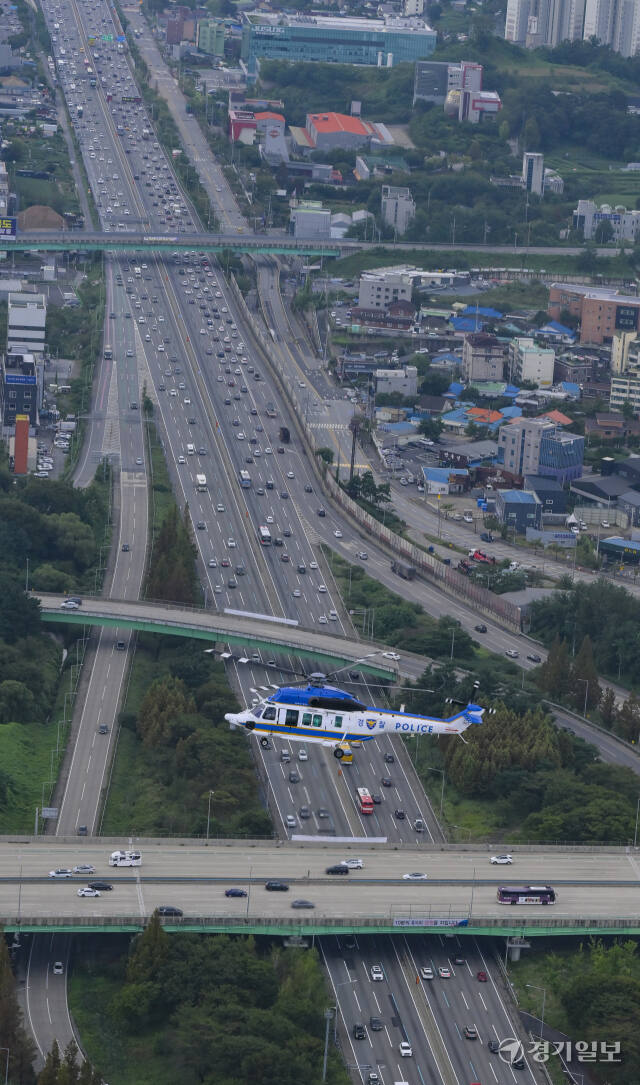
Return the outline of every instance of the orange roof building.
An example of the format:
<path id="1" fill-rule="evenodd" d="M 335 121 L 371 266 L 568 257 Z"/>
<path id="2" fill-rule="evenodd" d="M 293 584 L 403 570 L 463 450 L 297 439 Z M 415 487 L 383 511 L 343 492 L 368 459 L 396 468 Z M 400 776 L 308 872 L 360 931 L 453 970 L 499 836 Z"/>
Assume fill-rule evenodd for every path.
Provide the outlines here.
<path id="1" fill-rule="evenodd" d="M 499 411 L 491 410 L 487 408 L 474 407 L 467 410 L 467 416 L 470 421 L 478 424 L 487 425 L 492 425 L 502 420 L 504 415 Z"/>
<path id="2" fill-rule="evenodd" d="M 393 139 L 384 125 L 362 120 L 360 117 L 333 112 L 307 114 L 306 129 L 310 142 L 315 149 L 329 149 L 333 148 L 354 149 L 369 145 L 372 140 L 384 144 L 393 144 Z"/>
<path id="3" fill-rule="evenodd" d="M 558 410 L 554 409 L 545 413 L 539 417 L 550 421 L 559 426 L 569 426 L 573 420 Z"/>

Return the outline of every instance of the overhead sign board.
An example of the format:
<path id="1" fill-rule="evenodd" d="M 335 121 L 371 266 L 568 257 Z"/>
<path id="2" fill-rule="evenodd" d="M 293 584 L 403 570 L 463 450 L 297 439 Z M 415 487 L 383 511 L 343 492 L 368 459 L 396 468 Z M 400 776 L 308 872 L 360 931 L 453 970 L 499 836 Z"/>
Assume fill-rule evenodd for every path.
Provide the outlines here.
<path id="1" fill-rule="evenodd" d="M 42 819 L 57 819 L 58 815 L 58 808 L 50 807 L 43 807 L 41 813 Z"/>
<path id="2" fill-rule="evenodd" d="M 0 217 L 0 236 L 16 236 L 17 230 L 17 219 L 14 217 Z"/>
<path id="3" fill-rule="evenodd" d="M 8 385 L 36 385 L 36 376 L 34 375 L 13 373 L 9 371 L 5 373 L 5 383 Z"/>

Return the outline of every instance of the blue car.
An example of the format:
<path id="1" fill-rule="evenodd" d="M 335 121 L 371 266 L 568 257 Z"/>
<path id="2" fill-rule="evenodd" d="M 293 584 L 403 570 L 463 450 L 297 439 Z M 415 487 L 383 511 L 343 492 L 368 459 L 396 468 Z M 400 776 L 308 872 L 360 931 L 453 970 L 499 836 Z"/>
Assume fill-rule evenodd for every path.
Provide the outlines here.
<path id="1" fill-rule="evenodd" d="M 225 897 L 237 897 L 242 898 L 247 897 L 247 893 L 245 890 L 238 888 L 230 888 L 225 891 Z"/>

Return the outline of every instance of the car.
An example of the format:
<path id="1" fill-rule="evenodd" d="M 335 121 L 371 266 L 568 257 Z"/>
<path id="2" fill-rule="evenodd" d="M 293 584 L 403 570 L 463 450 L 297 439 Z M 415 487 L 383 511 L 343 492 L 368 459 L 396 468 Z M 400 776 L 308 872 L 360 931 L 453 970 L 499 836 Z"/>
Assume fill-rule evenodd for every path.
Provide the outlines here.
<path id="1" fill-rule="evenodd" d="M 359 1040 L 366 1040 L 366 1031 L 363 1024 L 359 1023 L 353 1024 L 353 1033 L 354 1039 Z"/>
<path id="2" fill-rule="evenodd" d="M 294 472 L 292 471 L 288 471 L 287 474 L 287 478 L 290 479 L 294 479 L 295 477 Z"/>
<path id="3" fill-rule="evenodd" d="M 308 754 L 305 748 L 301 747 L 298 752 L 298 759 L 300 762 L 304 762 L 308 761 Z M 271 665 L 273 664 L 268 664 Z"/>
<path id="4" fill-rule="evenodd" d="M 235 540 L 233 537 L 229 537 L 227 541 L 227 547 L 231 549 L 236 548 L 237 545 Z"/>
<path id="5" fill-rule="evenodd" d="M 398 1050 L 401 1057 L 410 1057 L 413 1055 L 412 1048 L 409 1042 L 405 1041 L 401 1041 L 398 1046 Z"/>
<path id="6" fill-rule="evenodd" d="M 122 552 L 130 552 L 130 544 L 126 543 L 125 542 L 122 546 Z"/>
<path id="7" fill-rule="evenodd" d="M 49 878 L 69 878 L 73 876 L 73 871 L 68 868 L 56 868 L 58 869 L 49 872 Z"/>
<path id="8" fill-rule="evenodd" d="M 365 551 L 357 551 L 357 556 L 360 560 L 364 561 L 368 560 L 368 553 Z"/>
<path id="9" fill-rule="evenodd" d="M 104 881 L 97 880 L 99 881 L 93 881 L 88 883 L 88 887 L 96 889 L 101 892 L 113 890 L 113 885 Z"/>
<path id="10" fill-rule="evenodd" d="M 528 661 L 538 664 L 542 662 L 541 656 L 535 653 L 531 653 L 526 656 Z"/>
<path id="11" fill-rule="evenodd" d="M 478 1033 L 477 1028 L 473 1025 L 464 1025 L 464 1034 L 467 1039 L 474 1040 L 478 1040 Z"/>
<path id="12" fill-rule="evenodd" d="M 62 962 L 58 961 L 53 964 L 52 971 L 54 975 L 64 975 L 64 967 Z"/>
<path id="13" fill-rule="evenodd" d="M 490 1039 L 487 1043 L 488 1050 L 493 1053 L 498 1053 L 500 1049 L 500 1042 L 494 1039 Z"/>
<path id="14" fill-rule="evenodd" d="M 507 657 L 514 659 L 519 658 L 519 654 L 517 650 L 513 649 L 508 649 L 505 653 Z"/>
<path id="15" fill-rule="evenodd" d="M 481 623 L 482 624 L 476 624 L 474 627 L 475 631 L 476 631 L 483 634 L 487 632 L 487 627 L 485 624 Z"/>
<path id="16" fill-rule="evenodd" d="M 313 488 L 308 484 L 307 483 L 304 487 L 304 492 L 307 493 L 313 493 Z"/>
<path id="17" fill-rule="evenodd" d="M 335 529 L 334 532 L 334 537 L 338 538 L 342 538 L 343 534 L 341 530 L 339 529 Z"/>
<path id="18" fill-rule="evenodd" d="M 196 526 L 198 530 L 205 530 L 206 528 L 206 524 L 204 521 L 200 520 L 201 521 L 197 521 Z"/>
<path id="19" fill-rule="evenodd" d="M 512 855 L 508 853 L 491 856 L 490 863 L 496 865 L 507 865 L 512 864 L 513 860 Z"/>
<path id="20" fill-rule="evenodd" d="M 225 512 L 225 508 L 224 504 L 218 503 L 216 507 L 216 511 L 219 513 L 223 513 Z"/>
<path id="21" fill-rule="evenodd" d="M 295 598 L 300 598 L 302 593 L 300 589 L 297 588 L 293 590 L 292 595 Z"/>
<path id="22" fill-rule="evenodd" d="M 236 888 L 230 888 L 225 891 L 225 897 L 232 898 L 246 898 L 248 893 L 244 889 Z"/>
<path id="23" fill-rule="evenodd" d="M 434 976 L 433 968 L 429 966 L 424 966 L 420 968 L 420 975 L 423 980 L 433 980 Z"/>
<path id="24" fill-rule="evenodd" d="M 326 868 L 326 874 L 331 875 L 348 875 L 350 867 L 343 863 L 335 864 Z"/>
<path id="25" fill-rule="evenodd" d="M 98 727 L 98 733 L 103 735 L 108 733 L 109 732 L 109 728 L 107 724 L 102 723 Z M 88 872 L 93 873 L 93 869 Z"/>
<path id="26" fill-rule="evenodd" d="M 268 891 L 274 891 L 283 892 L 289 890 L 289 885 L 281 881 L 270 880 L 265 883 L 265 889 Z"/>
<path id="27" fill-rule="evenodd" d="M 183 910 L 178 907 L 170 905 L 165 905 L 161 906 L 158 906 L 156 910 L 160 916 L 171 916 L 180 917 L 184 915 Z"/>
<path id="28" fill-rule="evenodd" d="M 354 857 L 343 860 L 341 865 L 345 866 L 349 869 L 363 869 L 364 863 L 362 859 Z"/>
<path id="29" fill-rule="evenodd" d="M 211 558 L 208 562 L 208 567 L 212 568 L 216 568 L 217 566 L 217 561 L 215 558 Z"/>
<path id="30" fill-rule="evenodd" d="M 90 886 L 86 886 L 77 890 L 77 895 L 80 897 L 100 897 L 100 891 Z"/>
<path id="31" fill-rule="evenodd" d="M 320 819 L 327 819 L 330 817 L 329 810 L 323 807 L 319 807 L 317 810 L 317 817 Z"/>
<path id="32" fill-rule="evenodd" d="M 383 777 L 382 776 L 381 781 L 382 786 L 387 788 L 391 788 L 393 785 L 391 778 L 387 777 Z"/>
<path id="33" fill-rule="evenodd" d="M 79 864 L 73 867 L 73 873 L 86 874 L 91 874 L 95 873 L 95 868 L 90 864 Z"/>
<path id="34" fill-rule="evenodd" d="M 395 758 L 394 754 L 390 752 L 386 752 L 384 755 L 384 759 L 385 763 L 389 763 L 390 764 L 395 762 Z"/>
<path id="35" fill-rule="evenodd" d="M 394 815 L 397 820 L 405 820 L 406 816 L 404 810 L 400 809 L 397 809 L 394 811 Z"/>
<path id="36" fill-rule="evenodd" d="M 296 899 L 291 902 L 291 907 L 295 909 L 311 909 L 315 908 L 314 903 L 309 901 L 305 899 Z"/>
<path id="37" fill-rule="evenodd" d="M 71 600 L 63 600 L 63 601 L 60 605 L 60 609 L 73 610 L 79 609 L 79 604 Z"/>
<path id="38" fill-rule="evenodd" d="M 604 528 L 609 528 L 610 526 L 610 522 L 606 520 L 602 520 L 601 522 L 601 526 Z"/>
<path id="39" fill-rule="evenodd" d="M 317 511 L 317 515 L 322 518 L 326 516 L 326 512 L 324 508 L 318 508 Z"/>
<path id="40" fill-rule="evenodd" d="M 280 498 L 283 499 L 288 499 L 289 495 L 288 491 L 284 490 L 280 492 Z"/>
<path id="41" fill-rule="evenodd" d="M 488 982 L 487 973 L 483 970 L 477 971 L 477 980 L 484 983 Z"/>
<path id="42" fill-rule="evenodd" d="M 326 584 L 322 583 L 318 585 L 317 591 L 322 594 L 327 593 L 327 589 Z"/>
<path id="43" fill-rule="evenodd" d="M 291 814 L 286 814 L 285 820 L 287 827 L 292 828 L 297 828 L 297 820 L 295 816 Z"/>
<path id="44" fill-rule="evenodd" d="M 370 969 L 370 976 L 371 980 L 375 982 L 379 982 L 384 980 L 384 973 L 381 965 L 372 965 Z"/>
<path id="45" fill-rule="evenodd" d="M 290 783 L 296 783 L 300 782 L 300 776 L 298 772 L 294 769 L 289 772 L 288 778 Z"/>
<path id="46" fill-rule="evenodd" d="M 449 967 L 445 966 L 438 967 L 438 976 L 443 979 L 446 978 L 451 978 L 451 971 Z"/>
<path id="47" fill-rule="evenodd" d="M 466 964 L 466 958 L 459 954 L 453 957 L 453 964 L 462 966 Z"/>
<path id="48" fill-rule="evenodd" d="M 427 880 L 429 876 L 425 873 L 421 872 L 410 872 L 402 875 L 403 880 Z"/>
<path id="49" fill-rule="evenodd" d="M 399 661 L 401 657 L 398 653 L 393 652 L 389 651 L 385 651 L 381 653 L 383 657 L 395 661 Z"/>
<path id="50" fill-rule="evenodd" d="M 384 1027 L 383 1021 L 379 1017 L 371 1016 L 370 1019 L 369 1026 L 372 1031 L 382 1031 Z"/>
<path id="51" fill-rule="evenodd" d="M 304 805 L 299 808 L 299 816 L 302 820 L 306 820 L 311 817 L 311 813 L 310 809 L 308 805 Z"/>

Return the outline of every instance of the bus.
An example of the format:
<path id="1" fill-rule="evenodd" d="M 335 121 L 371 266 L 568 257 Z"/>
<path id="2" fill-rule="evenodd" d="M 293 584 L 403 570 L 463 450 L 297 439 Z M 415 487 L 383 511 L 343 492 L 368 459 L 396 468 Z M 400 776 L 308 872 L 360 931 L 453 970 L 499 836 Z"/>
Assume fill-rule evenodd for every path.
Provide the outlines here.
<path id="1" fill-rule="evenodd" d="M 521 904 L 530 905 L 540 904 L 545 905 L 556 903 L 556 892 L 552 887 L 545 885 L 530 885 L 528 886 L 500 886 L 497 891 L 497 899 L 500 904 L 517 905 Z"/>
<path id="2" fill-rule="evenodd" d="M 207 480 L 205 474 L 196 474 L 196 490 L 199 492 L 205 492 L 207 489 Z"/>
<path id="3" fill-rule="evenodd" d="M 245 470 L 241 470 L 239 473 L 239 483 L 242 488 L 251 488 L 252 483 L 251 478 L 249 472 Z"/>
<path id="4" fill-rule="evenodd" d="M 262 546 L 267 546 L 271 545 L 272 541 L 271 534 L 268 527 L 264 525 L 260 525 L 258 530 L 258 534 L 260 542 Z"/>
<path id="5" fill-rule="evenodd" d="M 110 345 L 105 345 L 103 349 L 103 356 L 104 360 L 112 360 L 113 357 L 112 348 Z"/>
<path id="6" fill-rule="evenodd" d="M 368 814 L 373 814 L 374 806 L 373 798 L 367 788 L 356 788 L 356 797 L 360 813 L 365 815 Z"/>

